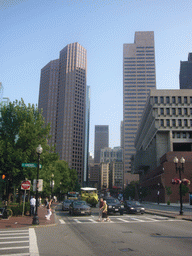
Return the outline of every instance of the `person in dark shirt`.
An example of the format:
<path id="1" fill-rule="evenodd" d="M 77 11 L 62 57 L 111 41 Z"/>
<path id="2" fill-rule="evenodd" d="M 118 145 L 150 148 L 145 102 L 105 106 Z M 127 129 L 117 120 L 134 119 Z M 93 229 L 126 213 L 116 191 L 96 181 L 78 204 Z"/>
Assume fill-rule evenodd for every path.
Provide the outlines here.
<path id="1" fill-rule="evenodd" d="M 101 221 L 103 208 L 104 204 L 103 198 L 100 198 L 99 211 L 99 217 L 98 221 Z"/>

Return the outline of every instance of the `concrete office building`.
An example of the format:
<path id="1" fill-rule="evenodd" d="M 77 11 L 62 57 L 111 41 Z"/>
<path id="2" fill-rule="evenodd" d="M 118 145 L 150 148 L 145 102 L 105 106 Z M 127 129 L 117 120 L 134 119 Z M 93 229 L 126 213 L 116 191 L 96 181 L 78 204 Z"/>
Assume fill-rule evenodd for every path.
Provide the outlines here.
<path id="1" fill-rule="evenodd" d="M 188 61 L 181 61 L 180 64 L 180 73 L 179 77 L 180 81 L 180 89 L 192 89 L 192 53 L 189 53 L 188 56 Z"/>
<path id="2" fill-rule="evenodd" d="M 100 158 L 100 162 L 104 162 L 105 163 L 115 161 L 122 162 L 123 158 L 123 153 L 122 148 L 118 147 L 111 148 L 109 147 L 107 148 L 101 149 Z"/>
<path id="3" fill-rule="evenodd" d="M 109 188 L 121 188 L 122 190 L 123 186 L 123 162 L 121 161 L 114 161 L 109 164 Z"/>
<path id="4" fill-rule="evenodd" d="M 123 121 L 121 121 L 120 128 L 120 146 L 123 150 L 124 146 L 124 128 Z"/>
<path id="5" fill-rule="evenodd" d="M 86 101 L 86 109 L 85 126 L 85 145 L 84 162 L 84 186 L 88 186 L 88 173 L 89 151 L 89 136 L 90 120 L 90 86 L 87 86 Z"/>
<path id="6" fill-rule="evenodd" d="M 154 32 L 135 32 L 135 36 L 134 43 L 130 44 L 124 44 L 123 49 L 123 113 L 124 135 L 124 141 L 123 146 L 124 150 L 124 165 L 125 179 L 129 182 L 132 177 L 126 177 L 127 174 L 131 172 L 131 157 L 135 152 L 135 148 L 134 144 L 136 132 L 139 124 L 146 101 L 149 92 L 151 88 L 156 88 L 155 56 L 154 41 Z"/>
<path id="7" fill-rule="evenodd" d="M 109 188 L 109 163 L 101 163 L 100 166 L 100 187 L 101 189 L 105 189 Z"/>
<path id="8" fill-rule="evenodd" d="M 95 137 L 94 154 L 94 162 L 96 163 L 100 163 L 100 155 L 101 149 L 106 148 L 104 147 L 109 147 L 109 126 L 107 125 L 96 125 L 95 128 Z"/>
<path id="9" fill-rule="evenodd" d="M 43 68 L 41 77 L 39 101 L 39 108 L 43 108 L 43 116 L 47 119 L 46 123 L 51 122 L 53 133 L 53 142 L 55 139 L 56 145 L 56 152 L 59 152 L 60 159 L 64 160 L 68 163 L 70 168 L 76 169 L 78 174 L 79 182 L 83 185 L 84 167 L 85 139 L 85 126 L 86 104 L 86 85 L 87 61 L 86 50 L 78 43 L 67 44 L 67 46 L 61 50 L 59 59 L 52 62 Z M 51 115 L 53 119 L 53 123 L 51 117 Z"/>
<path id="10" fill-rule="evenodd" d="M 145 174 L 149 171 L 152 171 L 160 165 L 161 157 L 169 151 L 177 152 L 192 151 L 192 90 L 188 89 L 182 90 L 157 90 L 153 89 L 150 92 L 141 120 L 136 136 L 135 142 L 136 152 L 133 163 L 133 172 L 136 173 Z"/>
<path id="11" fill-rule="evenodd" d="M 58 59 L 51 61 L 45 66 L 41 69 L 40 86 L 39 93 L 39 97 L 38 108 L 43 110 L 43 115 L 46 126 L 49 122 L 50 124 L 50 135 L 52 136 L 48 141 L 49 145 L 55 145 L 56 143 L 56 126 L 57 106 L 58 82 L 59 70 L 59 59 Z"/>

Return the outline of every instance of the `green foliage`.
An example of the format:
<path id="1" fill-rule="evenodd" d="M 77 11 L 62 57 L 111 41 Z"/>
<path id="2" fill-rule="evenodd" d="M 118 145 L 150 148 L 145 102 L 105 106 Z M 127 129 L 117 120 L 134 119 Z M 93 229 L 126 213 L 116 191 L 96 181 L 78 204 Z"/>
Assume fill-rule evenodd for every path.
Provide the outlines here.
<path id="1" fill-rule="evenodd" d="M 181 184 L 181 190 L 182 196 L 183 196 L 187 195 L 185 194 L 189 192 L 189 187 L 183 184 Z"/>
<path id="2" fill-rule="evenodd" d="M 95 207 L 98 202 L 96 198 L 92 197 L 87 197 L 86 200 L 87 203 L 94 207 Z"/>
<path id="3" fill-rule="evenodd" d="M 165 186 L 167 195 L 170 196 L 172 193 L 171 187 L 169 187 Z"/>
<path id="4" fill-rule="evenodd" d="M 137 181 L 132 181 L 132 183 L 131 181 L 129 185 L 127 185 L 127 187 L 125 189 L 125 198 L 127 198 L 131 197 L 131 199 L 134 199 L 136 194 L 136 186 L 137 186 L 139 182 Z"/>
<path id="5" fill-rule="evenodd" d="M 13 217 L 14 216 L 21 216 L 23 211 L 23 204 L 13 204 L 11 205 L 7 208 L 11 209 Z M 25 213 L 30 212 L 30 203 L 26 202 L 25 205 L 24 214 L 27 214 Z"/>
<path id="6" fill-rule="evenodd" d="M 170 205 L 170 201 L 168 199 L 167 204 L 168 205 Z"/>

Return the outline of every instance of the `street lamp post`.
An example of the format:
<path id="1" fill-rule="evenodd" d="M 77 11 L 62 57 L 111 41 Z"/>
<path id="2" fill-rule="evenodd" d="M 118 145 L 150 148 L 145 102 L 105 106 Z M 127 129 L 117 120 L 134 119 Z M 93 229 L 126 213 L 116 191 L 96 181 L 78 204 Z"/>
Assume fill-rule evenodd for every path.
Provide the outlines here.
<path id="1" fill-rule="evenodd" d="M 38 188 L 39 176 L 39 172 L 40 156 L 41 152 L 42 154 L 43 148 L 40 146 L 42 145 L 39 145 L 36 150 L 36 151 L 38 155 L 38 160 L 37 173 L 36 188 L 36 208 L 32 223 L 34 225 L 39 225 L 38 210 Z"/>
<path id="2" fill-rule="evenodd" d="M 185 173 L 184 172 L 184 166 L 185 160 L 182 156 L 180 160 L 181 166 L 179 166 L 177 165 L 179 161 L 177 157 L 175 157 L 173 161 L 175 163 L 176 173 L 179 171 L 179 178 L 181 182 L 181 172 Z M 183 209 L 182 194 L 182 183 L 180 183 L 180 192 L 179 190 L 180 194 L 180 215 L 183 215 Z"/>
<path id="3" fill-rule="evenodd" d="M 53 194 L 54 182 L 53 177 L 54 179 L 54 174 L 52 172 L 51 181 L 51 198 L 53 198 Z"/>
<path id="4" fill-rule="evenodd" d="M 158 198 L 158 204 L 159 206 L 160 196 L 160 190 L 159 192 L 160 188 L 160 183 L 158 183 L 158 190 L 157 194 Z"/>

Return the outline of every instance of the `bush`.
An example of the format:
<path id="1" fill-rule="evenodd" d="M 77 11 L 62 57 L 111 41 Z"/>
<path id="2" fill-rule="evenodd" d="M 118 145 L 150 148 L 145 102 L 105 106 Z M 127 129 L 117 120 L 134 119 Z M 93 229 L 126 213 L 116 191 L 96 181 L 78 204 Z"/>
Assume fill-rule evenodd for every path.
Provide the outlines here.
<path id="1" fill-rule="evenodd" d="M 13 216 L 18 216 L 22 215 L 23 209 L 23 204 L 19 205 L 21 204 L 13 204 L 9 206 L 9 209 L 11 209 L 13 214 Z M 27 202 L 25 204 L 24 214 L 27 214 L 25 213 L 30 212 L 30 204 L 31 203 Z"/>
<path id="2" fill-rule="evenodd" d="M 167 201 L 167 205 L 170 205 L 170 201 Z"/>

